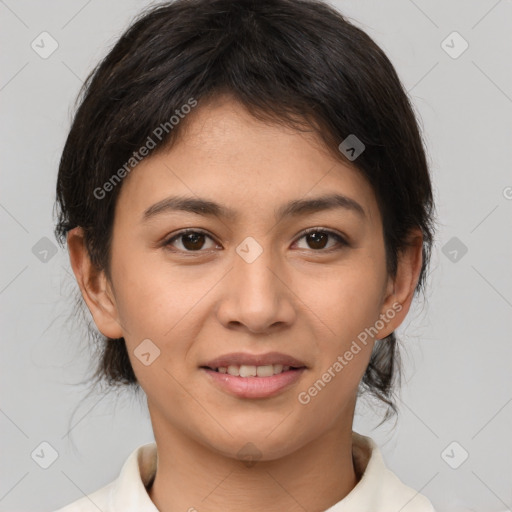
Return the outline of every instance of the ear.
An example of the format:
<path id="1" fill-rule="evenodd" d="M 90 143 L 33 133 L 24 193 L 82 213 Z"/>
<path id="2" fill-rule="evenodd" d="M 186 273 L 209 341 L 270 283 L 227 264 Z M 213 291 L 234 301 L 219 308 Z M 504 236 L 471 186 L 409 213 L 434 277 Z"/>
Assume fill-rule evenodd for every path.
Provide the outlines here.
<path id="1" fill-rule="evenodd" d="M 83 230 L 80 226 L 69 231 L 67 235 L 67 244 L 72 268 L 83 297 L 98 329 L 104 336 L 115 339 L 123 337 L 123 330 L 120 325 L 118 313 L 113 292 L 111 286 L 106 277 L 104 272 L 97 269 L 91 262 L 85 243 Z"/>
<path id="2" fill-rule="evenodd" d="M 415 228 L 409 233 L 407 246 L 398 254 L 397 273 L 395 279 L 389 278 L 387 284 L 385 297 L 381 311 L 381 316 L 385 314 L 386 324 L 376 335 L 375 339 L 383 339 L 397 329 L 405 318 L 410 308 L 414 294 L 418 281 L 423 259 L 422 253 L 423 243 L 423 236 L 422 232 L 419 228 Z M 394 316 L 391 318 L 390 310 L 395 312 Z"/>

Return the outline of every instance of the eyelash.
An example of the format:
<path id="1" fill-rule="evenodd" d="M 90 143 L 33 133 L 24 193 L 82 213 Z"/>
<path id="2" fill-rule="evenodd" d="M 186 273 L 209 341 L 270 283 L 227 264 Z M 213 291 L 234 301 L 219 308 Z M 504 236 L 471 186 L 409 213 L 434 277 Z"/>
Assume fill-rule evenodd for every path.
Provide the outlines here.
<path id="1" fill-rule="evenodd" d="M 307 230 L 303 231 L 297 239 L 297 241 L 312 233 L 319 233 L 326 234 L 336 239 L 339 245 L 338 247 L 332 247 L 328 249 L 311 249 L 312 252 L 321 253 L 330 253 L 349 245 L 347 241 L 342 236 L 335 232 L 324 228 L 308 228 Z M 177 233 L 163 243 L 163 247 L 169 248 L 175 240 L 179 239 L 182 236 L 189 234 L 203 234 L 215 242 L 215 240 L 206 232 L 200 229 L 196 229 L 188 228 Z M 184 251 L 180 249 L 168 249 L 174 252 L 178 252 L 190 254 L 205 252 L 205 250 L 189 251 Z"/>

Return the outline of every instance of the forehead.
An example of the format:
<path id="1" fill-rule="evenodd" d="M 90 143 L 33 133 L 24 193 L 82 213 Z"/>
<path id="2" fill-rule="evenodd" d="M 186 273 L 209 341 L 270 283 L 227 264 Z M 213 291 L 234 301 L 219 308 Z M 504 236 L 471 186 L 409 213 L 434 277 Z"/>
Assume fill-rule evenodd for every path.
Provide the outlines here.
<path id="1" fill-rule="evenodd" d="M 311 198 L 337 193 L 360 205 L 368 221 L 374 221 L 379 215 L 372 188 L 357 168 L 333 157 L 315 132 L 298 130 L 288 126 L 256 119 L 238 103 L 228 98 L 200 106 L 188 116 L 177 138 L 171 147 L 144 158 L 124 180 L 118 201 L 121 214 L 129 204 L 129 215 L 142 221 L 147 209 L 170 196 L 205 198 L 225 207 L 223 211 L 230 213 L 231 220 L 240 219 L 245 215 L 284 212 L 283 204 L 294 200 Z"/>

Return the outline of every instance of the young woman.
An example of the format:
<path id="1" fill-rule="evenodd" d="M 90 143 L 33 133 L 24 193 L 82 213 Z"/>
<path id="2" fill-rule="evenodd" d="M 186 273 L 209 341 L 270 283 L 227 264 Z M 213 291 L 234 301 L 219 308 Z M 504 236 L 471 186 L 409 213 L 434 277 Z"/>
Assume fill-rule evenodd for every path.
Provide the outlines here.
<path id="1" fill-rule="evenodd" d="M 311 0 L 180 0 L 150 8 L 137 19 L 89 77 L 62 155 L 57 183 L 58 239 L 68 246 L 73 271 L 104 345 L 95 379 L 144 390 L 156 442 L 135 448 L 115 481 L 65 507 L 59 512 L 240 511 L 432 512 L 429 500 L 400 481 L 386 466 L 375 441 L 352 430 L 356 399 L 365 390 L 389 406 L 387 417 L 397 410 L 394 400 L 399 369 L 396 330 L 406 316 L 414 296 L 423 288 L 433 240 L 434 208 L 431 184 L 422 141 L 410 102 L 390 61 L 370 38 L 326 4 Z"/>

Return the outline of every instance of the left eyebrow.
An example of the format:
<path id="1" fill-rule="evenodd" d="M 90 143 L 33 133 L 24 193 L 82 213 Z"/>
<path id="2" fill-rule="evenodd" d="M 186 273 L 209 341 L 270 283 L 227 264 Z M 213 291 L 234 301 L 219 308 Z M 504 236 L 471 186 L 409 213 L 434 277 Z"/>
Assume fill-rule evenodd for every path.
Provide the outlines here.
<path id="1" fill-rule="evenodd" d="M 142 216 L 142 222 L 146 222 L 160 214 L 181 211 L 192 213 L 204 216 L 213 216 L 233 221 L 238 218 L 238 212 L 230 208 L 206 199 L 193 197 L 179 196 L 170 196 L 156 203 L 145 210 Z M 355 200 L 347 196 L 340 194 L 331 194 L 309 199 L 301 199 L 293 200 L 280 206 L 275 214 L 277 220 L 281 220 L 286 217 L 292 217 L 304 215 L 322 211 L 337 209 L 343 209 L 356 214 L 363 219 L 367 218 L 364 208 Z"/>

